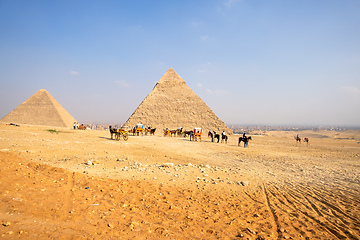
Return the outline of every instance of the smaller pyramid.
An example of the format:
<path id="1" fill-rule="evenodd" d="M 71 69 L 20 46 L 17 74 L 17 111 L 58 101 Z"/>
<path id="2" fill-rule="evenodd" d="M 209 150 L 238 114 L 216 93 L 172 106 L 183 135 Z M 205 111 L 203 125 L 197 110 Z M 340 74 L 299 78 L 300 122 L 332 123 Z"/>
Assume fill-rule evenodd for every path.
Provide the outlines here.
<path id="1" fill-rule="evenodd" d="M 45 89 L 41 89 L 20 105 L 3 118 L 0 121 L 3 122 L 20 124 L 37 125 L 59 127 L 66 127 L 71 128 L 76 120 L 54 99 Z"/>

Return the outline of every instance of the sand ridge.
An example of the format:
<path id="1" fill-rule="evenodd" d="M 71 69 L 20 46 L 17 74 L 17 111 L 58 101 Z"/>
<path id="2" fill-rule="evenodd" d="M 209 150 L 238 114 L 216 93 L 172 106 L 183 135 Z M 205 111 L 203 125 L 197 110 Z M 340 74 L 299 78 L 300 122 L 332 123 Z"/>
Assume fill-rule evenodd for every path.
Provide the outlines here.
<path id="1" fill-rule="evenodd" d="M 191 142 L 186 138 L 172 138 L 160 136 L 131 136 L 127 142 L 111 140 L 108 131 L 76 131 L 64 128 L 57 129 L 57 133 L 45 127 L 22 126 L 18 127 L 0 124 L 0 210 L 0 236 L 5 239 L 23 238 L 98 239 L 155 239 L 159 238 L 178 239 L 358 239 L 360 235 L 359 210 L 359 147 L 360 135 L 358 131 L 338 132 L 300 132 L 301 136 L 310 137 L 310 145 L 295 142 L 293 132 L 270 132 L 254 135 L 249 148 L 238 147 L 236 136 L 231 136 L 228 144 L 212 143 L 206 136 L 202 142 Z"/>

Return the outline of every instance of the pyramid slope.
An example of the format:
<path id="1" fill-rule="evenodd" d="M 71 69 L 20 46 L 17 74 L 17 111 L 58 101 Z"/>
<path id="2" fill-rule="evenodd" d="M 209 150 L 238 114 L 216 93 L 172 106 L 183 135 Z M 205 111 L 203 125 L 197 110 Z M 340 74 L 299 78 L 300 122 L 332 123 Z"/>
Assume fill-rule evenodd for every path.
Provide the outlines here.
<path id="1" fill-rule="evenodd" d="M 205 131 L 213 130 L 220 133 L 220 132 L 224 131 L 231 135 L 232 131 L 223 123 L 205 103 L 202 99 L 198 96 L 187 86 L 185 81 L 171 68 L 169 69 L 158 82 L 148 96 L 143 101 L 127 121 L 124 125 L 134 126 L 138 123 L 142 123 L 146 126 L 150 126 L 161 130 L 165 128 L 176 129 L 181 126 L 186 130 L 190 130 L 196 127 L 201 127 Z"/>
<path id="2" fill-rule="evenodd" d="M 38 125 L 58 127 L 66 127 L 71 128 L 76 120 L 54 99 L 45 89 L 41 89 L 20 105 L 3 118 L 0 121 L 3 122 L 8 122 L 20 124 Z"/>

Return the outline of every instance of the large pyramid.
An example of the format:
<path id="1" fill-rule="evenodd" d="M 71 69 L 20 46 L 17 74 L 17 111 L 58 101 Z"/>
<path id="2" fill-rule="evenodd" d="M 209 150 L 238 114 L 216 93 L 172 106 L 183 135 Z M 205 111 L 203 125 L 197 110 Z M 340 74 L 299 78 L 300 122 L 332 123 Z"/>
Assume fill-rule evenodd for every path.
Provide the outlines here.
<path id="1" fill-rule="evenodd" d="M 4 122 L 21 124 L 38 125 L 58 127 L 69 127 L 71 128 L 76 120 L 54 99 L 45 89 L 41 89 L 20 105 L 3 118 L 0 121 Z"/>
<path id="2" fill-rule="evenodd" d="M 167 71 L 157 83 L 149 94 L 142 102 L 126 122 L 125 125 L 132 127 L 141 122 L 145 126 L 150 126 L 159 130 L 167 128 L 172 129 L 176 129 L 181 126 L 185 130 L 190 130 L 196 127 L 201 127 L 205 133 L 210 130 L 220 133 L 224 130 L 227 134 L 231 134 L 232 132 L 214 113 L 205 103 L 202 99 L 198 96 L 189 88 L 184 80 L 170 67 Z"/>

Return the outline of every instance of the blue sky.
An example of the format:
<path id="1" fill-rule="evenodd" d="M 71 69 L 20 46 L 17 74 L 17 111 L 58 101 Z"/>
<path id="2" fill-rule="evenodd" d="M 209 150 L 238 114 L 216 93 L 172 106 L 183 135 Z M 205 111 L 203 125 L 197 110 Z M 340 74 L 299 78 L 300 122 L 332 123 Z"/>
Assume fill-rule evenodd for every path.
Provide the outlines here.
<path id="1" fill-rule="evenodd" d="M 40 89 L 45 89 L 74 117 L 80 122 L 91 123 L 124 123 L 167 70 L 171 66 L 186 82 L 226 124 L 297 125 L 317 125 L 360 126 L 360 0 L 293 1 L 283 0 L 262 0 L 134 1 L 52 1 L 0 0 L 0 119 Z"/>

